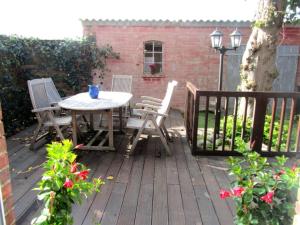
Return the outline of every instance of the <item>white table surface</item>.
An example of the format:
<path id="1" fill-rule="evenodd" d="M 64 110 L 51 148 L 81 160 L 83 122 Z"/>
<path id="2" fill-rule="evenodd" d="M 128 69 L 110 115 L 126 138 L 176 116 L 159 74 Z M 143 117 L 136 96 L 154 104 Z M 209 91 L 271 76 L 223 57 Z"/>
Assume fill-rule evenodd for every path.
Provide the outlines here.
<path id="1" fill-rule="evenodd" d="M 116 92 L 104 91 L 100 91 L 97 99 L 93 99 L 89 96 L 88 92 L 82 93 L 77 94 L 73 96 L 58 103 L 58 105 L 62 108 L 72 110 L 85 111 L 102 110 L 109 109 L 118 108 L 125 105 L 129 102 L 132 97 L 132 94 L 125 92 Z"/>

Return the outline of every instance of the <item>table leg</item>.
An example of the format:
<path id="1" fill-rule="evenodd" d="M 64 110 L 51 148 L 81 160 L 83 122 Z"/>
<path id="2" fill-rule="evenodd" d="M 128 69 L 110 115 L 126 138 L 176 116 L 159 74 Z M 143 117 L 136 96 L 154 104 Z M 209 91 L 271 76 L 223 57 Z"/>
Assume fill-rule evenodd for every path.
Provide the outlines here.
<path id="1" fill-rule="evenodd" d="M 108 110 L 107 115 L 108 113 L 108 125 L 109 141 L 109 147 L 114 148 L 113 137 L 113 119 L 112 114 L 113 116 L 113 110 L 111 109 L 112 110 Z"/>
<path id="2" fill-rule="evenodd" d="M 76 115 L 76 111 L 72 111 L 72 133 L 73 145 L 76 146 L 77 144 L 77 126 Z"/>
<path id="3" fill-rule="evenodd" d="M 120 123 L 119 126 L 119 130 L 122 135 L 123 132 L 123 124 L 122 111 L 122 107 L 119 107 L 119 119 Z"/>
<path id="4" fill-rule="evenodd" d="M 90 128 L 93 132 L 94 128 L 94 120 L 93 113 L 90 113 Z"/>

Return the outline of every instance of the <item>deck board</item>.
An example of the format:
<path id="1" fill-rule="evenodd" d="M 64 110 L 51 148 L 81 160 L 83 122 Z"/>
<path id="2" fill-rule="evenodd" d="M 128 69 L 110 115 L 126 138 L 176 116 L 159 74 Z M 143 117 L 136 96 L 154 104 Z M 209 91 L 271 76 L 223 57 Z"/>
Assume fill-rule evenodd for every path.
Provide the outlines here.
<path id="1" fill-rule="evenodd" d="M 173 110 L 165 123 L 173 139 L 170 145 L 173 156 L 166 157 L 165 151 L 159 138 L 154 135 L 150 138 L 144 138 L 138 143 L 135 155 L 128 158 L 124 157 L 128 142 L 128 135 L 115 135 L 115 146 L 118 153 L 79 152 L 79 161 L 87 165 L 91 170 L 91 178 L 102 176 L 105 180 L 105 184 L 101 187 L 101 192 L 93 194 L 80 205 L 73 206 L 74 225 L 88 225 L 100 223 L 104 225 L 199 225 L 233 225 L 234 203 L 219 199 L 219 191 L 220 187 L 228 188 L 230 181 L 226 172 L 215 168 L 225 166 L 224 157 L 196 157 L 191 155 L 185 136 L 182 114 Z M 37 185 L 44 169 L 38 166 L 46 160 L 46 148 L 42 146 L 34 152 L 30 151 L 27 144 L 21 141 L 22 138 L 28 138 L 32 133 L 34 126 L 8 140 L 9 156 L 17 220 L 17 225 L 30 224 L 31 219 L 37 216 L 42 208 L 42 204 L 36 200 L 36 192 L 31 190 Z M 113 180 L 106 180 L 107 176 L 112 176 Z M 161 152 L 161 157 L 157 157 L 157 152 Z M 22 173 L 30 168 L 34 168 L 24 173 Z"/>

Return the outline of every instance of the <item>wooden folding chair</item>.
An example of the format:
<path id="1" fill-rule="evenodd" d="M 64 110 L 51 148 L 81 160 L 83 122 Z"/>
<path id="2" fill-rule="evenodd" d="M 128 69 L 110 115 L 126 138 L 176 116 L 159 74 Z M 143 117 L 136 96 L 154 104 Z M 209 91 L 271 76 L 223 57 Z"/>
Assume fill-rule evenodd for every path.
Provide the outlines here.
<path id="1" fill-rule="evenodd" d="M 154 104 L 150 104 L 150 102 L 146 103 L 137 103 L 137 106 L 144 108 L 142 109 L 136 109 L 137 112 L 141 113 L 141 118 L 131 117 L 128 120 L 127 124 L 127 128 L 135 129 L 139 131 L 138 132 L 133 142 L 130 151 L 131 155 L 132 154 L 142 133 L 150 133 L 150 134 L 154 133 L 158 134 L 166 151 L 168 155 L 172 155 L 166 139 L 167 138 L 169 139 L 168 131 L 164 125 L 164 122 L 169 113 L 170 107 L 171 102 L 175 87 L 177 86 L 177 81 L 173 81 L 168 83 L 168 87 L 165 98 L 160 103 Z"/>
<path id="2" fill-rule="evenodd" d="M 54 111 L 60 110 L 60 107 L 52 106 L 49 99 L 47 94 L 45 82 L 43 78 L 41 79 L 36 79 L 27 81 L 29 92 L 33 108 L 32 112 L 34 112 L 38 121 L 38 125 L 34 133 L 33 139 L 32 139 L 30 148 L 33 149 L 35 143 L 37 139 L 38 135 L 40 131 L 44 126 L 48 128 L 53 127 L 62 141 L 64 138 L 60 127 L 70 125 L 72 120 L 71 116 L 62 116 L 60 117 L 55 115 Z"/>

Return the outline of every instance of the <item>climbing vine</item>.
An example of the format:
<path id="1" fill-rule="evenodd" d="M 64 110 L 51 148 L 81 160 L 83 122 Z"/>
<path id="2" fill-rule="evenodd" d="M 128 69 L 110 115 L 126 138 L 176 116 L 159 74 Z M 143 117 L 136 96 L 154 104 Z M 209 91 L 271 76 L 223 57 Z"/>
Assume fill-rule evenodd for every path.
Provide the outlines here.
<path id="1" fill-rule="evenodd" d="M 14 36 L 0 36 L 0 99 L 2 106 L 4 117 L 4 122 L 7 135 L 12 135 L 34 122 L 34 116 L 31 112 L 31 104 L 27 88 L 26 80 L 43 77 L 52 77 L 59 91 L 62 96 L 69 95 L 86 89 L 87 85 L 92 82 L 92 72 L 95 68 L 100 71 L 100 79 L 104 77 L 107 70 L 105 65 L 108 58 L 118 58 L 118 54 L 113 51 L 111 46 L 108 45 L 100 47 L 97 46 L 95 40 L 91 37 L 75 40 L 44 40 L 29 38 L 25 38 Z"/>

